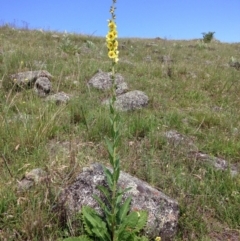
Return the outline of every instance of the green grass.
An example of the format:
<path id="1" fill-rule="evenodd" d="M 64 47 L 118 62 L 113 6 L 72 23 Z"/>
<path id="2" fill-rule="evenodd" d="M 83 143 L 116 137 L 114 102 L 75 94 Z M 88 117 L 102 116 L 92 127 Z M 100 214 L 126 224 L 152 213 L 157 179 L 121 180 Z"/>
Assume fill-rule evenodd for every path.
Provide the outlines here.
<path id="1" fill-rule="evenodd" d="M 210 166 L 186 155 L 188 151 L 185 146 L 175 146 L 168 143 L 165 136 L 166 131 L 175 130 L 191 139 L 198 150 L 208 154 L 226 159 L 229 163 L 239 165 L 240 155 L 240 111 L 239 107 L 240 71 L 227 66 L 232 56 L 240 61 L 240 43 L 233 44 L 213 42 L 200 47 L 197 40 L 187 41 L 178 41 L 147 39 L 120 39 L 120 60 L 116 70 L 125 78 L 131 91 L 137 89 L 145 92 L 150 100 L 147 108 L 129 113 L 121 113 L 121 141 L 119 150 L 123 169 L 132 174 L 148 182 L 179 202 L 181 211 L 178 231 L 175 240 L 211 240 L 215 234 L 223 241 L 227 231 L 229 235 L 240 232 L 240 180 L 239 175 L 232 178 L 228 172 L 216 171 Z M 59 221 L 59 217 L 52 210 L 61 189 L 70 184 L 83 167 L 93 162 L 107 163 L 108 159 L 104 138 L 110 135 L 110 124 L 107 109 L 99 104 L 110 93 L 89 89 L 86 85 L 89 79 L 100 69 L 110 72 L 110 64 L 105 46 L 105 39 L 81 35 L 68 35 L 68 43 L 62 33 L 58 39 L 51 36 L 57 33 L 12 29 L 3 25 L 0 29 L 0 77 L 2 85 L 0 91 L 0 240 L 57 240 L 72 234 L 73 230 Z M 63 91 L 74 96 L 66 106 L 57 106 L 37 98 L 31 88 L 16 92 L 8 76 L 20 71 L 37 70 L 41 67 L 35 63 L 41 63 L 54 77 L 52 81 L 54 92 Z M 17 193 L 17 183 L 27 171 L 38 167 L 46 170 L 50 176 L 48 180 L 24 193 Z M 164 55 L 169 55 L 174 62 L 170 65 L 162 63 L 160 59 Z M 157 46 L 145 46 L 153 41 Z M 145 61 L 146 56 L 151 56 L 152 61 Z"/>

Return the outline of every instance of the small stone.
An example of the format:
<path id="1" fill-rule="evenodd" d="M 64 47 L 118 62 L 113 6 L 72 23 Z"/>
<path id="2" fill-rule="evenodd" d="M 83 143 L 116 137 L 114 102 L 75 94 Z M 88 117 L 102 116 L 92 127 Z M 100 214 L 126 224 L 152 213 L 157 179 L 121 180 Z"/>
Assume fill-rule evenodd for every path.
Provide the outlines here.
<path id="1" fill-rule="evenodd" d="M 50 80 L 46 77 L 39 77 L 36 81 L 34 85 L 34 89 L 38 96 L 40 97 L 44 97 L 49 94 L 52 88 L 52 86 Z"/>

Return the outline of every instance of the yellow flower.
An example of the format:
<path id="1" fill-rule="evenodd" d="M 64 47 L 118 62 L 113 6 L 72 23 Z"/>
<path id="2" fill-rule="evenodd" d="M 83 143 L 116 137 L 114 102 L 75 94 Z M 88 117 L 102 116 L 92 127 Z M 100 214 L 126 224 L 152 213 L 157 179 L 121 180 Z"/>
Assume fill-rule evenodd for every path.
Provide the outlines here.
<path id="1" fill-rule="evenodd" d="M 114 21 L 110 20 L 108 25 L 109 29 L 113 30 L 116 29 L 116 23 L 115 25 Z"/>
<path id="2" fill-rule="evenodd" d="M 112 30 L 111 32 L 115 37 L 116 39 L 117 37 L 117 31 L 116 30 Z"/>
<path id="3" fill-rule="evenodd" d="M 107 35 L 106 37 L 107 41 L 113 41 L 116 37 L 116 36 L 114 31 L 110 31 Z"/>
<path id="4" fill-rule="evenodd" d="M 117 50 L 118 46 L 118 41 L 116 39 L 113 44 L 114 48 L 116 48 Z"/>
<path id="5" fill-rule="evenodd" d="M 155 241 L 161 241 L 161 236 L 160 238 L 159 236 L 155 238 Z"/>
<path id="6" fill-rule="evenodd" d="M 108 53 L 108 57 L 113 59 L 116 58 L 117 58 L 117 56 L 115 52 L 116 51 L 110 50 Z"/>
<path id="7" fill-rule="evenodd" d="M 107 44 L 108 49 L 112 50 L 114 47 L 114 45 L 112 41 L 108 41 Z"/>
<path id="8" fill-rule="evenodd" d="M 109 50 L 117 50 L 118 46 L 118 41 L 114 40 L 116 41 L 107 41 L 107 46 Z"/>

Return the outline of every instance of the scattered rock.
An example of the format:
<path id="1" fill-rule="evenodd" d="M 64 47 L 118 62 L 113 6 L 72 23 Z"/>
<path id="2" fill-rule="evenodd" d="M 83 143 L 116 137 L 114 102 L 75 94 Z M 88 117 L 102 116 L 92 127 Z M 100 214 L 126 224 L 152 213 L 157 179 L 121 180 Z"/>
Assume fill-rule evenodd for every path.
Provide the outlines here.
<path id="1" fill-rule="evenodd" d="M 210 163 L 212 166 L 216 168 L 216 170 L 227 171 L 229 169 L 232 176 L 236 176 L 238 173 L 238 169 L 236 165 L 232 165 L 230 164 L 225 160 L 224 159 L 212 156 L 209 155 L 201 152 L 190 152 L 189 154 L 198 160 Z"/>
<path id="2" fill-rule="evenodd" d="M 52 88 L 52 86 L 50 80 L 46 77 L 38 77 L 34 85 L 34 89 L 38 96 L 40 97 L 44 97 L 49 94 Z"/>
<path id="3" fill-rule="evenodd" d="M 112 85 L 112 81 L 111 77 L 112 73 L 110 71 L 109 73 L 99 70 L 98 73 L 97 73 L 89 80 L 88 85 L 98 89 L 101 90 L 106 90 L 110 89 Z M 127 84 L 124 82 L 124 78 L 120 74 L 116 74 L 115 77 L 116 86 L 117 90 L 117 94 L 121 94 L 126 92 L 128 89 Z"/>
<path id="4" fill-rule="evenodd" d="M 237 68 L 235 69 L 240 70 L 240 63 L 237 61 L 231 61 L 230 63 L 229 61 L 229 66 L 232 67 Z"/>
<path id="5" fill-rule="evenodd" d="M 115 108 L 121 111 L 130 111 L 138 109 L 142 109 L 143 107 L 147 106 L 149 99 L 147 95 L 143 92 L 138 90 L 134 90 L 121 95 L 117 96 L 115 104 Z M 109 99 L 104 101 L 103 100 L 103 104 L 109 104 Z"/>
<path id="6" fill-rule="evenodd" d="M 185 148 L 186 148 L 187 151 L 192 150 L 196 150 L 196 147 L 191 139 L 181 134 L 174 130 L 170 130 L 165 133 L 165 135 L 167 139 L 169 144 L 173 145 L 174 147 L 181 146 Z"/>
<path id="7" fill-rule="evenodd" d="M 124 195 L 123 199 L 126 199 L 130 195 L 132 196 L 131 211 L 144 210 L 148 211 L 148 221 L 144 231 L 147 236 L 154 239 L 157 236 L 161 236 L 162 240 L 170 240 L 176 234 L 179 211 L 178 203 L 158 190 L 152 187 L 147 183 L 140 180 L 124 172 L 121 171 L 118 184 L 121 189 L 132 188 Z M 101 214 L 100 207 L 93 197 L 93 194 L 101 197 L 102 195 L 96 187 L 100 185 L 107 187 L 107 185 L 101 164 L 96 163 L 85 169 L 79 174 L 76 181 L 71 185 L 63 190 L 59 199 L 59 208 L 67 220 L 71 220 L 75 213 L 79 212 L 84 204 L 95 209 Z"/>
<path id="8" fill-rule="evenodd" d="M 10 78 L 17 86 L 22 87 L 29 87 L 33 86 L 37 79 L 41 77 L 44 77 L 49 79 L 50 80 L 52 79 L 52 75 L 47 71 L 43 70 L 38 70 L 40 71 L 31 71 L 21 72 L 14 74 L 10 75 Z"/>
<path id="9" fill-rule="evenodd" d="M 146 44 L 146 47 L 153 47 L 151 46 L 156 47 L 158 46 L 158 44 L 151 42 L 153 43 L 150 43 Z"/>
<path id="10" fill-rule="evenodd" d="M 144 61 L 149 62 L 153 61 L 152 60 L 151 56 L 146 56 L 144 59 Z"/>
<path id="11" fill-rule="evenodd" d="M 32 171 L 26 173 L 22 180 L 18 182 L 18 191 L 24 191 L 29 189 L 33 186 L 37 184 L 42 182 L 47 179 L 47 173 L 40 168 L 38 168 L 31 170 Z"/>
<path id="12" fill-rule="evenodd" d="M 52 101 L 56 103 L 57 105 L 61 104 L 65 104 L 70 100 L 70 96 L 67 94 L 63 92 L 59 92 L 59 93 L 54 94 L 47 97 L 46 100 L 48 101 Z"/>
<path id="13" fill-rule="evenodd" d="M 189 157 L 202 161 L 210 163 L 210 164 L 218 170 L 226 171 L 229 169 L 232 176 L 239 174 L 237 165 L 232 165 L 230 164 L 225 160 L 221 158 L 216 157 L 200 152 L 194 144 L 192 140 L 174 130 L 171 130 L 165 133 L 165 135 L 169 144 L 171 144 L 175 147 L 184 147 L 186 152 Z"/>
<path id="14" fill-rule="evenodd" d="M 174 61 L 173 60 L 169 55 L 162 55 L 164 56 L 160 56 L 159 59 L 162 63 L 169 64 L 170 64 Z"/>

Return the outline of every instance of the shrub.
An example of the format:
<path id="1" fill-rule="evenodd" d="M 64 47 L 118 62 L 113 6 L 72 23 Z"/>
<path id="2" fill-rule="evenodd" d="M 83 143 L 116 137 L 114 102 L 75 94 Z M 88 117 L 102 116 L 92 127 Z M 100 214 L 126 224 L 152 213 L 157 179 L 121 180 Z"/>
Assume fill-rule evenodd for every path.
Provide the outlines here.
<path id="1" fill-rule="evenodd" d="M 203 37 L 204 44 L 205 43 L 210 43 L 214 37 L 215 32 L 210 32 L 206 33 L 202 33 Z"/>

